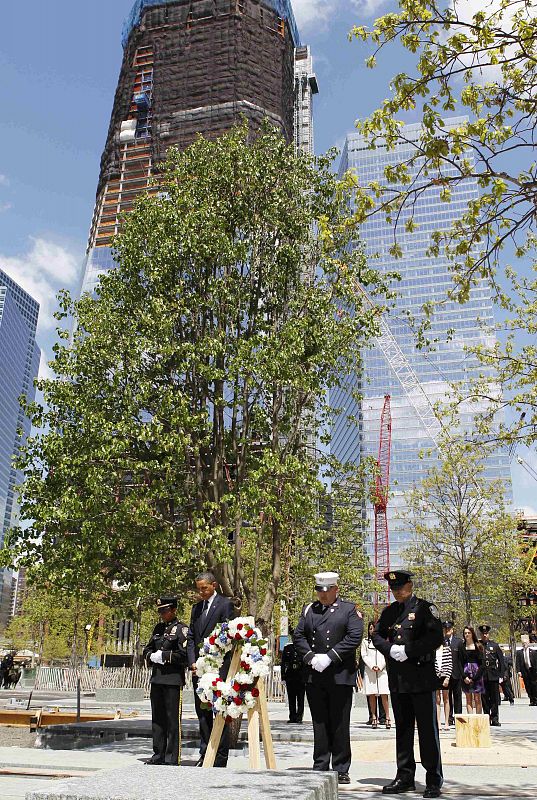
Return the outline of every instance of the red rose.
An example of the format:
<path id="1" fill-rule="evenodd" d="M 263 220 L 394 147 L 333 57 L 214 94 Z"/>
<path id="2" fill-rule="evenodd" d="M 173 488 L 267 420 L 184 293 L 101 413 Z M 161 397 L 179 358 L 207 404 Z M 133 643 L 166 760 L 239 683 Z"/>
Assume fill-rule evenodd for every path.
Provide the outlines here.
<path id="1" fill-rule="evenodd" d="M 237 640 L 241 640 L 242 637 L 241 636 L 238 632 L 235 636 L 236 641 Z"/>
<path id="2" fill-rule="evenodd" d="M 237 630 L 242 630 L 244 626 L 243 625 L 242 623 L 241 623 L 237 625 Z"/>
<path id="3" fill-rule="evenodd" d="M 221 696 L 222 694 L 223 693 L 219 690 L 216 690 L 214 693 L 217 698 Z"/>
<path id="4" fill-rule="evenodd" d="M 239 692 L 241 688 L 241 684 L 239 682 L 235 681 L 233 684 L 233 687 L 234 691 Z"/>
<path id="5" fill-rule="evenodd" d="M 246 634 L 246 638 L 249 638 L 254 635 L 254 631 L 253 629 L 249 629 Z"/>
<path id="6" fill-rule="evenodd" d="M 214 645 L 216 641 L 216 637 L 212 636 L 209 639 L 209 643 L 212 645 Z"/>
<path id="7" fill-rule="evenodd" d="M 237 698 L 234 698 L 234 703 L 239 706 L 242 705 L 243 700 L 239 697 L 235 697 Z"/>
<path id="8" fill-rule="evenodd" d="M 253 688 L 251 691 L 252 696 L 257 698 L 258 697 L 260 693 L 258 688 Z"/>
<path id="9" fill-rule="evenodd" d="M 267 650 L 264 648 L 260 648 L 260 650 L 259 651 L 262 656 L 265 656 L 267 654 Z"/>
<path id="10" fill-rule="evenodd" d="M 217 686 L 218 681 L 216 680 L 212 682 L 212 686 L 215 687 Z"/>

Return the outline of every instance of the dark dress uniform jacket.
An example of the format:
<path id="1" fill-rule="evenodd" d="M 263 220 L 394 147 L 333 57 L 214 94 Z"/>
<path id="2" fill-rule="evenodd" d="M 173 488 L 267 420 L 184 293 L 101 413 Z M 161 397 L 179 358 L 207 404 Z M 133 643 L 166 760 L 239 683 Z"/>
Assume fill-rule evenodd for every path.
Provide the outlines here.
<path id="1" fill-rule="evenodd" d="M 151 684 L 156 684 L 183 687 L 185 683 L 185 668 L 187 661 L 186 645 L 188 629 L 184 623 L 176 619 L 168 623 L 159 622 L 155 627 L 151 638 L 142 652 L 148 666 L 152 666 Z M 149 660 L 150 654 L 162 649 L 163 665 L 155 664 Z"/>
<path id="2" fill-rule="evenodd" d="M 383 611 L 373 635 L 373 644 L 386 657 L 390 691 L 400 693 L 415 693 L 433 691 L 437 688 L 438 682 L 435 669 L 435 651 L 444 641 L 443 631 L 436 606 L 413 595 L 404 605 L 395 601 Z M 401 663 L 389 657 L 391 647 L 395 644 L 404 646 L 408 659 Z"/>
<path id="3" fill-rule="evenodd" d="M 356 650 L 360 645 L 363 633 L 363 620 L 356 614 L 355 603 L 338 598 L 331 606 L 325 607 L 318 601 L 305 607 L 294 633 L 293 640 L 297 651 L 307 666 L 316 654 L 327 654 L 333 663 L 321 673 L 307 668 L 306 683 L 324 683 L 327 679 L 338 685 L 356 686 Z"/>
<path id="4" fill-rule="evenodd" d="M 505 664 L 503 654 L 499 645 L 495 642 L 489 640 L 486 642 L 482 642 L 484 650 L 484 669 L 483 673 L 486 680 L 491 681 L 499 681 L 499 679 L 504 677 L 505 669 Z"/>
<path id="5" fill-rule="evenodd" d="M 232 601 L 228 598 L 216 592 L 214 598 L 209 609 L 208 615 L 203 613 L 204 601 L 197 602 L 192 608 L 188 637 L 187 648 L 189 665 L 193 664 L 197 660 L 203 640 L 211 633 L 217 624 L 232 619 L 234 615 L 234 607 Z"/>
<path id="6" fill-rule="evenodd" d="M 293 643 L 289 642 L 283 649 L 281 659 L 281 676 L 283 681 L 302 683 L 304 682 L 304 666 L 302 658 L 297 651 Z"/>

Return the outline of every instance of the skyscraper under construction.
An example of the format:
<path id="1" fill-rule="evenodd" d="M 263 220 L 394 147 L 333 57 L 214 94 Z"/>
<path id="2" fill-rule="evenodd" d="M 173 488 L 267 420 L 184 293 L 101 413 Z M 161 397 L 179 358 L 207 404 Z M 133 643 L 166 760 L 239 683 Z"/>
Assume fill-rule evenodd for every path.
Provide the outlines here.
<path id="1" fill-rule="evenodd" d="M 82 291 L 93 291 L 100 273 L 113 266 L 111 242 L 118 229 L 121 215 L 132 208 L 135 197 L 148 187 L 155 165 L 164 159 L 168 148 L 173 145 L 183 148 L 190 144 L 198 133 L 211 138 L 223 133 L 245 117 L 256 127 L 265 117 L 299 148 L 311 151 L 313 146 L 311 106 L 312 95 L 318 91 L 309 49 L 301 46 L 290 0 L 136 0 L 124 27 L 122 41 L 124 53 L 108 134 L 102 158 Z"/>

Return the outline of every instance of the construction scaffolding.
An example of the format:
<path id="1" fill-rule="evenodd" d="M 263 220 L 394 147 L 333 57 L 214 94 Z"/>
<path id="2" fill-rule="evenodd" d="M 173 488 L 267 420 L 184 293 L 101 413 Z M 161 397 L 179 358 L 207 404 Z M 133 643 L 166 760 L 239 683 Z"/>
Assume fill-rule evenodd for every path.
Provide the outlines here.
<path id="1" fill-rule="evenodd" d="M 314 151 L 313 120 L 313 96 L 319 92 L 316 75 L 313 70 L 313 63 L 309 46 L 300 46 L 295 49 L 295 87 L 294 108 L 295 116 L 294 127 L 295 145 L 297 152 L 303 152 L 312 155 Z"/>
<path id="2" fill-rule="evenodd" d="M 122 43 L 124 48 L 127 46 L 130 35 L 135 28 L 139 27 L 142 21 L 143 15 L 146 9 L 151 7 L 171 5 L 176 0 L 136 0 L 131 11 L 124 24 L 122 35 Z M 300 39 L 297 25 L 292 7 L 291 0 L 261 0 L 253 0 L 253 2 L 261 5 L 265 5 L 274 10 L 278 15 L 289 27 L 295 48 L 300 45 Z M 215 5 L 225 8 L 230 4 L 226 2 L 219 3 L 214 0 L 204 0 L 204 5 L 207 6 L 207 16 L 210 16 L 210 11 Z M 235 5 L 241 5 L 240 0 Z"/>

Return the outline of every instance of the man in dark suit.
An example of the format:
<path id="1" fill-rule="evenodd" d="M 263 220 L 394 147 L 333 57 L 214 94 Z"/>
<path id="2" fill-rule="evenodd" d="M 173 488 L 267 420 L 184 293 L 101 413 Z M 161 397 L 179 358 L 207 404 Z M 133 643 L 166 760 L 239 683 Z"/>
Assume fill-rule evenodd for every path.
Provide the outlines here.
<path id="1" fill-rule="evenodd" d="M 202 766 L 212 730 L 214 717 L 211 709 L 203 708 L 196 690 L 198 681 L 196 677 L 196 668 L 195 664 L 200 652 L 200 647 L 218 623 L 230 620 L 234 614 L 234 608 L 231 600 L 217 592 L 218 584 L 214 575 L 210 572 L 205 572 L 198 575 L 195 582 L 197 591 L 201 600 L 192 607 L 187 643 L 188 662 L 192 671 L 196 714 L 199 720 L 200 740 L 200 757 L 196 766 Z M 225 725 L 215 761 L 215 767 L 226 767 L 229 753 L 229 728 Z M 225 678 L 229 667 L 230 659 L 225 659 L 221 677 Z"/>
<path id="2" fill-rule="evenodd" d="M 527 634 L 521 635 L 522 649 L 517 651 L 516 656 L 516 669 L 518 676 L 522 677 L 531 706 L 537 706 L 537 650 L 530 648 L 530 640 Z"/>
<path id="3" fill-rule="evenodd" d="M 177 597 L 162 597 L 156 601 L 161 620 L 155 627 L 151 638 L 142 652 L 148 666 L 152 667 L 151 688 L 150 692 L 152 716 L 153 756 L 145 763 L 156 764 L 178 765 L 180 760 L 181 691 L 185 683 L 185 670 L 187 663 L 186 643 L 188 627 L 177 619 Z"/>
<path id="4" fill-rule="evenodd" d="M 484 670 L 483 674 L 485 689 L 485 693 L 482 697 L 483 708 L 483 712 L 489 715 L 491 726 L 501 726 L 499 719 L 500 691 L 500 685 L 503 681 L 503 677 L 505 672 L 505 665 L 502 651 L 498 644 L 490 639 L 490 635 L 491 625 L 484 624 L 479 626 L 479 630 L 481 634 L 484 651 Z"/>
<path id="5" fill-rule="evenodd" d="M 329 771 L 331 762 L 332 769 L 338 773 L 338 782 L 344 784 L 350 783 L 349 771 L 351 762 L 350 730 L 350 718 L 354 688 L 356 684 L 356 650 L 360 646 L 363 633 L 363 620 L 358 616 L 354 603 L 339 598 L 338 574 L 333 572 L 315 574 L 316 601 L 305 606 L 293 636 L 295 647 L 305 664 L 306 692 L 313 722 L 314 740 L 314 770 Z"/>
<path id="6" fill-rule="evenodd" d="M 383 794 L 397 794 L 416 790 L 414 780 L 416 765 L 414 754 L 414 732 L 417 724 L 421 762 L 426 771 L 426 788 L 423 796 L 427 798 L 440 797 L 443 778 L 436 706 L 436 688 L 438 684 L 435 668 L 435 653 L 443 641 L 443 629 L 436 606 L 415 596 L 410 572 L 403 570 L 394 570 L 384 575 L 395 598 L 394 602 L 383 610 L 373 636 L 373 644 L 386 657 L 389 685 L 396 728 L 397 775 L 394 780 L 383 787 Z"/>
<path id="7" fill-rule="evenodd" d="M 446 620 L 443 624 L 444 634 L 444 644 L 450 647 L 452 654 L 452 674 L 449 681 L 449 700 L 450 706 L 448 722 L 449 725 L 455 725 L 454 714 L 462 714 L 462 674 L 459 656 L 459 646 L 463 644 L 459 636 L 455 636 L 453 624 L 450 620 Z"/>

